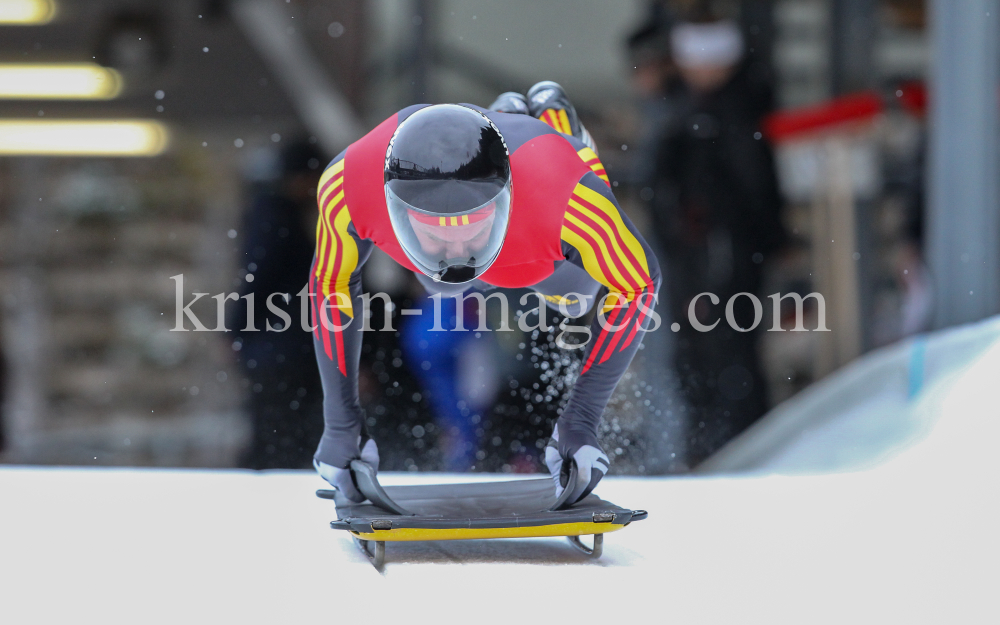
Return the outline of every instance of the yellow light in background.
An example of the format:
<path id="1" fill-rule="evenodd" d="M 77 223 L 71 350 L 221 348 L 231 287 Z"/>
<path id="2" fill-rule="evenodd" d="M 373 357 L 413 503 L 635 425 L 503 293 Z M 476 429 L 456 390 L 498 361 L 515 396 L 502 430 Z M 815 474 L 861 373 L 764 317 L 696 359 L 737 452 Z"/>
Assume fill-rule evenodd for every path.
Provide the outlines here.
<path id="1" fill-rule="evenodd" d="M 169 133 L 165 125 L 159 122 L 143 120 L 26 120 L 0 119 L 0 156 L 155 156 L 161 154 L 169 145 Z"/>
<path id="2" fill-rule="evenodd" d="M 91 63 L 55 64 L 35 64 L 5 63 L 0 65 L 0 99 L 111 99 L 120 94 L 122 87 L 122 78 L 116 70 Z"/>
<path id="3" fill-rule="evenodd" d="M 0 24 L 27 25 L 42 25 L 48 23 L 55 17 L 56 7 L 54 0 L 0 0 Z"/>

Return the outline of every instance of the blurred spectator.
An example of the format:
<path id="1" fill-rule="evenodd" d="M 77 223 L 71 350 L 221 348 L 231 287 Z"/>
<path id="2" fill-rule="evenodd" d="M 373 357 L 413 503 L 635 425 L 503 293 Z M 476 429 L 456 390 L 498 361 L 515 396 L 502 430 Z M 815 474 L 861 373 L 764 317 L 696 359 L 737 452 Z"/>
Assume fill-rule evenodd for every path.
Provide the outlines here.
<path id="1" fill-rule="evenodd" d="M 656 147 L 665 128 L 669 123 L 677 109 L 676 100 L 681 90 L 676 67 L 670 55 L 670 32 L 674 21 L 673 16 L 661 2 L 655 2 L 650 5 L 648 16 L 627 39 L 627 48 L 633 89 L 638 97 L 639 119 L 636 144 L 632 152 L 630 167 L 632 182 L 641 189 L 651 186 L 654 170 Z"/>
<path id="2" fill-rule="evenodd" d="M 899 86 L 896 93 L 901 105 L 917 122 L 917 137 L 915 149 L 897 151 L 893 158 L 886 158 L 892 164 L 887 168 L 886 193 L 890 194 L 894 192 L 904 199 L 905 212 L 901 246 L 894 262 L 897 281 L 900 285 L 903 296 L 901 305 L 900 338 L 929 330 L 932 326 L 934 297 L 933 284 L 924 256 L 925 245 L 924 230 L 926 167 L 927 142 L 925 121 L 926 109 L 926 88 L 922 83 L 908 82 Z"/>
<path id="3" fill-rule="evenodd" d="M 440 325 L 445 331 L 431 329 L 438 323 L 435 313 L 435 299 L 425 296 L 416 302 L 421 315 L 407 317 L 401 329 L 403 354 L 408 366 L 421 385 L 432 408 L 434 421 L 440 432 L 438 445 L 442 452 L 441 470 L 452 472 L 467 471 L 476 463 L 476 453 L 480 448 L 483 416 L 492 410 L 498 387 L 497 352 L 495 333 L 455 332 L 457 298 L 444 296 L 440 298 Z M 463 327 L 470 328 L 479 324 L 479 307 L 476 298 L 463 299 Z"/>
<path id="4" fill-rule="evenodd" d="M 255 293 L 254 321 L 257 331 L 246 331 L 246 307 L 243 303 L 230 309 L 237 313 L 228 325 L 236 331 L 239 360 L 249 381 L 252 440 L 241 461 L 242 466 L 257 469 L 280 468 L 308 468 L 323 430 L 322 391 L 310 334 L 300 329 L 298 293 L 306 283 L 314 252 L 317 216 L 316 188 L 327 159 L 309 142 L 293 142 L 281 154 L 281 171 L 279 179 L 256 184 L 242 231 L 244 243 L 243 268 L 247 273 L 241 295 Z M 281 318 L 267 311 L 267 297 L 273 293 L 288 293 L 291 303 L 284 303 L 279 295 L 272 302 L 290 313 L 291 327 L 282 332 L 266 331 L 268 322 L 274 329 L 282 326 Z"/>
<path id="5" fill-rule="evenodd" d="M 657 150 L 651 203 L 655 228 L 666 257 L 668 298 L 672 318 L 680 322 L 674 361 L 685 398 L 694 412 L 690 421 L 689 457 L 693 466 L 763 414 L 767 404 L 757 353 L 757 332 L 736 332 L 725 320 L 725 305 L 737 293 L 759 294 L 762 264 L 783 245 L 784 233 L 779 217 L 780 203 L 772 152 L 760 132 L 760 120 L 772 108 L 772 92 L 767 70 L 745 59 L 743 37 L 735 22 L 706 19 L 678 23 L 671 30 L 671 53 L 686 91 L 677 103 L 680 108 L 663 132 Z M 707 295 L 698 300 L 696 315 L 706 326 L 720 320 L 713 330 L 699 333 L 688 320 L 688 308 L 694 297 L 706 291 L 718 296 L 719 305 L 712 305 Z M 752 327 L 755 313 L 750 299 L 744 296 L 735 300 L 734 318 L 741 327 Z"/>

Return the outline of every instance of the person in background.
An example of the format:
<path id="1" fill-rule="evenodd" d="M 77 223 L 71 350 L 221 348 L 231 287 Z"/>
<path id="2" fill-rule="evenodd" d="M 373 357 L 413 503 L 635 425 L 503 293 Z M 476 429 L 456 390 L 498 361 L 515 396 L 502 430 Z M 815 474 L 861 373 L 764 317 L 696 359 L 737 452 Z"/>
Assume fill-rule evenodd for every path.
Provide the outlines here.
<path id="1" fill-rule="evenodd" d="M 254 321 L 257 331 L 246 331 L 246 305 L 230 307 L 237 314 L 228 325 L 235 330 L 240 363 L 249 382 L 249 401 L 252 423 L 252 440 L 241 461 L 242 466 L 255 469 L 286 468 L 308 468 L 323 430 L 322 389 L 317 370 L 311 335 L 298 327 L 297 295 L 306 284 L 303 280 L 312 262 L 317 212 L 315 193 L 326 157 L 307 141 L 295 141 L 282 151 L 279 178 L 256 187 L 241 233 L 244 237 L 243 269 L 247 273 L 241 295 L 255 293 Z M 267 297 L 273 293 L 287 293 L 291 303 L 285 303 L 279 295 L 272 302 L 288 312 L 292 319 L 292 327 L 280 332 L 266 331 L 267 323 L 276 328 L 283 326 L 280 318 L 268 312 Z"/>
<path id="2" fill-rule="evenodd" d="M 628 144 L 624 169 L 617 172 L 616 177 L 636 190 L 643 207 L 644 222 L 648 224 L 656 177 L 656 154 L 665 133 L 678 123 L 678 116 L 684 112 L 687 92 L 680 78 L 671 53 L 670 40 L 671 30 L 677 19 L 676 10 L 664 0 L 650 0 L 645 17 L 626 39 L 629 76 L 636 115 L 636 131 Z M 648 334 L 645 340 L 643 370 L 648 379 L 656 380 L 659 396 L 657 403 L 670 407 L 664 420 L 672 426 L 662 429 L 656 452 L 648 447 L 647 471 L 684 471 L 690 467 L 686 454 L 687 411 L 679 392 L 679 384 L 673 372 L 675 336 L 667 330 Z M 661 291 L 658 297 L 658 304 L 663 314 L 665 330 L 671 325 L 667 292 Z M 664 258 L 663 241 L 651 235 L 647 241 L 658 257 Z M 664 284 L 670 282 L 665 263 L 661 268 Z M 663 465 L 651 461 L 652 457 L 663 458 Z"/>
<path id="3" fill-rule="evenodd" d="M 498 391 L 497 350 L 495 332 L 480 333 L 456 331 L 456 309 L 459 300 L 453 297 L 440 297 L 440 319 L 435 318 L 435 299 L 424 296 L 416 302 L 421 315 L 406 317 L 400 329 L 403 357 L 427 396 L 434 413 L 434 421 L 441 432 L 438 445 L 441 449 L 441 469 L 450 472 L 467 472 L 476 462 L 476 455 L 480 448 L 481 422 L 492 407 Z M 462 300 L 464 320 L 478 319 L 479 309 L 477 299 Z M 439 323 L 448 331 L 433 331 L 434 326 Z"/>
<path id="4" fill-rule="evenodd" d="M 634 148 L 630 146 L 629 179 L 637 188 L 646 189 L 650 187 L 654 173 L 656 148 L 666 126 L 670 123 L 677 109 L 676 102 L 682 91 L 675 64 L 672 59 L 670 49 L 670 34 L 674 19 L 673 14 L 661 2 L 655 2 L 650 5 L 646 18 L 627 38 L 626 43 L 630 74 L 630 81 L 637 99 L 638 117 L 638 130 Z"/>
<path id="5" fill-rule="evenodd" d="M 671 27 L 671 53 L 685 91 L 676 114 L 663 131 L 656 153 L 650 204 L 655 228 L 666 257 L 667 295 L 672 319 L 680 323 L 674 361 L 684 397 L 692 410 L 689 426 L 689 461 L 695 465 L 762 415 L 767 407 L 766 394 L 758 360 L 757 331 L 742 332 L 732 329 L 724 316 L 728 299 L 739 293 L 760 294 L 762 264 L 781 248 L 785 237 L 779 215 L 780 203 L 772 151 L 760 131 L 761 119 L 772 109 L 772 94 L 767 69 L 745 60 L 744 39 L 736 23 L 702 15 Z M 733 312 L 739 327 L 750 328 L 754 320 L 753 302 L 745 296 L 736 299 Z M 688 319 L 693 301 L 696 319 L 707 327 L 720 320 L 713 330 L 700 333 Z M 708 296 L 696 297 L 707 291 L 720 298 L 715 306 Z"/>

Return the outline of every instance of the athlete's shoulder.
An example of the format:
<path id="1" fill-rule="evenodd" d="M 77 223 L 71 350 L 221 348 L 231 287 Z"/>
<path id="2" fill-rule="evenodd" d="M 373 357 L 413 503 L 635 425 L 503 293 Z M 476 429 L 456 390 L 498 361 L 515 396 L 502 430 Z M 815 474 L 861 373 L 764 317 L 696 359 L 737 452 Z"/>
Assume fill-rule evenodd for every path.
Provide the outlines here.
<path id="1" fill-rule="evenodd" d="M 597 153 L 590 147 L 577 140 L 578 144 L 577 154 L 582 161 L 586 164 L 590 171 L 581 182 L 587 181 L 588 184 L 595 184 L 594 178 L 598 180 L 597 184 L 603 184 L 605 188 L 601 190 L 610 193 L 610 189 L 611 184 L 606 170 Z"/>
<path id="2" fill-rule="evenodd" d="M 324 197 L 333 186 L 339 186 L 343 174 L 347 150 L 345 149 L 332 160 L 329 163 L 321 176 L 317 189 L 317 197 L 321 207 L 324 203 Z"/>
<path id="3" fill-rule="evenodd" d="M 332 171 L 335 166 L 338 170 L 343 168 L 343 162 L 347 152 L 347 150 L 345 149 L 329 162 L 324 171 L 324 177 L 328 174 L 333 173 Z"/>

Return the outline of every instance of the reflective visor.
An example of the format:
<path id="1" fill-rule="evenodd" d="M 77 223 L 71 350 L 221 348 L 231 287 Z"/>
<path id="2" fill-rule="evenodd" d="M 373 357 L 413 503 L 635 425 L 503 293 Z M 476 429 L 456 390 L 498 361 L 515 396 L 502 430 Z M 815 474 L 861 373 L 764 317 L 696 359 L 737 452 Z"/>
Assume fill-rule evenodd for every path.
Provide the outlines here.
<path id="1" fill-rule="evenodd" d="M 511 188 L 509 179 L 492 198 L 465 211 L 441 213 L 420 209 L 402 200 L 393 188 L 395 181 L 388 182 L 385 187 L 389 216 L 398 240 L 407 256 L 421 272 L 438 281 L 453 283 L 464 283 L 479 277 L 499 255 L 508 226 L 511 201 Z"/>

